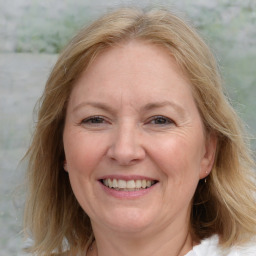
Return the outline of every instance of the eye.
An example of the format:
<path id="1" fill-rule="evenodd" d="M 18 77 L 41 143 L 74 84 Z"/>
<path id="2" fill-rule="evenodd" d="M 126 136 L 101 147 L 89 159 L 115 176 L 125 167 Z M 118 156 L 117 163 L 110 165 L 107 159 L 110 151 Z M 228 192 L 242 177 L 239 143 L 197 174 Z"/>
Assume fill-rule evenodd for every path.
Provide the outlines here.
<path id="1" fill-rule="evenodd" d="M 106 119 L 105 121 L 104 117 L 100 116 L 91 116 L 93 117 L 89 117 L 81 121 L 83 122 L 80 123 L 84 124 L 89 125 L 96 125 L 106 123 Z"/>
<path id="2" fill-rule="evenodd" d="M 164 116 L 153 116 L 149 121 L 148 123 L 150 124 L 163 126 L 166 125 L 174 124 L 174 121 L 169 118 L 168 118 Z"/>

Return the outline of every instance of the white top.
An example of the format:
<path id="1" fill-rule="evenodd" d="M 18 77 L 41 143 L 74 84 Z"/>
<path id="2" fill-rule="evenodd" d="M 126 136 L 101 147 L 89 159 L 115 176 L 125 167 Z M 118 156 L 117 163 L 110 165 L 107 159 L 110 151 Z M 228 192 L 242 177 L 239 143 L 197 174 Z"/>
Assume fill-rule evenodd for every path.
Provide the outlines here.
<path id="1" fill-rule="evenodd" d="M 193 247 L 193 249 L 184 256 L 256 256 L 256 244 L 252 244 L 252 243 L 242 247 L 236 246 L 231 248 L 228 252 L 224 253 L 220 248 L 218 244 L 218 237 L 219 236 L 215 235 L 211 237 L 202 241 L 199 245 Z"/>
<path id="2" fill-rule="evenodd" d="M 232 247 L 229 251 L 225 252 L 222 251 L 219 246 L 218 241 L 219 240 L 217 235 L 215 235 L 211 237 L 204 240 L 198 245 L 194 246 L 192 250 L 185 255 L 183 256 L 256 256 L 256 243 L 252 243 L 242 247 L 236 246 Z"/>

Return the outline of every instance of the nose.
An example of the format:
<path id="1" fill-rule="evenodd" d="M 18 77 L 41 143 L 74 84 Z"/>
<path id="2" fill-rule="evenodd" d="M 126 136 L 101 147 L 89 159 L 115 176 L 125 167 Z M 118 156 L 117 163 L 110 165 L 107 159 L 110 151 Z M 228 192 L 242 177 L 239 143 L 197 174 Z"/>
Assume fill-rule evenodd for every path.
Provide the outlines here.
<path id="1" fill-rule="evenodd" d="M 109 148 L 108 147 L 107 156 L 113 161 L 114 161 L 120 165 L 124 166 L 127 165 L 132 165 L 144 159 L 145 155 L 146 154 L 142 144 L 142 135 L 139 129 L 136 125 L 128 124 L 123 124 L 113 131 L 113 134 L 111 144 Z"/>

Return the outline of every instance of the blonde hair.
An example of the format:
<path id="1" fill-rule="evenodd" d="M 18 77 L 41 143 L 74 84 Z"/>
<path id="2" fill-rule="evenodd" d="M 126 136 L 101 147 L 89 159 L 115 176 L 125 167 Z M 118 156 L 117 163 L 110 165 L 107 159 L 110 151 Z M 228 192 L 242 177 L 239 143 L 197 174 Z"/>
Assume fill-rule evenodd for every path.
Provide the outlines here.
<path id="1" fill-rule="evenodd" d="M 192 206 L 191 217 L 191 233 L 200 240 L 215 234 L 219 235 L 221 244 L 226 247 L 248 241 L 256 232 L 256 208 L 253 196 L 256 190 L 254 182 L 255 178 L 252 170 L 254 166 L 250 153 L 246 144 L 239 119 L 223 93 L 222 84 L 214 57 L 207 46 L 194 30 L 181 19 L 167 10 L 153 10 L 146 12 L 131 8 L 124 8 L 106 15 L 96 21 L 88 27 L 81 30 L 72 40 L 60 56 L 48 80 L 40 102 L 38 120 L 32 142 L 27 154 L 29 158 L 28 174 L 28 195 L 25 214 L 25 228 L 32 236 L 35 244 L 28 249 L 38 255 L 56 255 L 64 252 L 67 248 L 72 255 L 87 247 L 93 236 L 89 218 L 79 205 L 72 191 L 67 173 L 63 170 L 64 152 L 62 138 L 67 103 L 72 89 L 82 71 L 86 69 L 96 56 L 108 48 L 130 40 L 143 40 L 166 48 L 185 72 L 192 85 L 195 100 L 208 134 L 214 134 L 218 139 L 217 151 L 214 165 L 206 183 L 201 180 L 198 185 Z"/>

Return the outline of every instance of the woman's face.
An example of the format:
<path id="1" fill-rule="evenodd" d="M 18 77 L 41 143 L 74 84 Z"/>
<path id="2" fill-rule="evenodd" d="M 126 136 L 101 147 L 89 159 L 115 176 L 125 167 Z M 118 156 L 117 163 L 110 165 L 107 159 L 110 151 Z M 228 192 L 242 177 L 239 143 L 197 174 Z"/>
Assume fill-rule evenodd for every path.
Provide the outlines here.
<path id="1" fill-rule="evenodd" d="M 192 95 L 190 84 L 173 59 L 166 50 L 157 46 L 141 42 L 133 41 L 107 50 L 96 58 L 92 64 L 82 75 L 72 91 L 68 105 L 63 138 L 66 160 L 65 168 L 68 172 L 72 188 L 77 199 L 81 206 L 91 219 L 93 228 L 126 232 L 149 231 L 171 227 L 173 232 L 188 227 L 191 201 L 199 180 L 205 177 L 211 168 L 215 147 L 214 139 L 206 140 L 202 121 Z"/>

